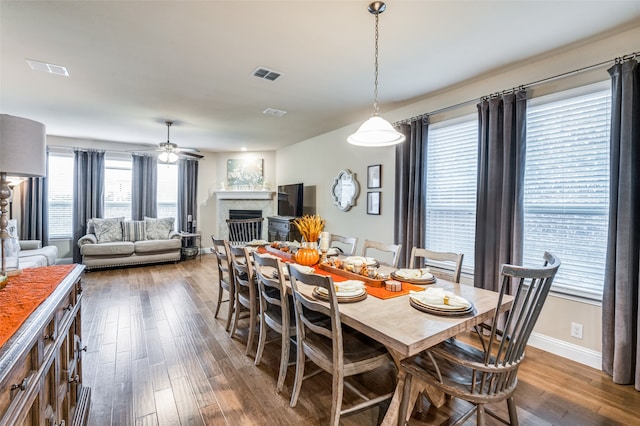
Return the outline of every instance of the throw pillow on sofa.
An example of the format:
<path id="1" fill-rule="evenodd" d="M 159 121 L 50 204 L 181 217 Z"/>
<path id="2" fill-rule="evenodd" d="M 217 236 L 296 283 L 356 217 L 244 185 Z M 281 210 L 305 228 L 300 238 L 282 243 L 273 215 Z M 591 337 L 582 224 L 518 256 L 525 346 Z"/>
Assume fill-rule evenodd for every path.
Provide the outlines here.
<path id="1" fill-rule="evenodd" d="M 159 218 L 154 218 L 144 217 L 145 224 L 145 228 L 146 236 L 147 240 L 155 240 L 168 239 L 170 233 L 173 229 L 174 219 L 173 217 Z"/>
<path id="2" fill-rule="evenodd" d="M 106 219 L 96 218 L 92 219 L 95 233 L 98 243 L 102 243 L 120 241 L 123 239 L 122 224 L 123 218 L 107 218 Z"/>
<path id="3" fill-rule="evenodd" d="M 122 223 L 123 231 L 123 241 L 141 241 L 146 240 L 145 221 L 140 221 L 126 220 Z"/>

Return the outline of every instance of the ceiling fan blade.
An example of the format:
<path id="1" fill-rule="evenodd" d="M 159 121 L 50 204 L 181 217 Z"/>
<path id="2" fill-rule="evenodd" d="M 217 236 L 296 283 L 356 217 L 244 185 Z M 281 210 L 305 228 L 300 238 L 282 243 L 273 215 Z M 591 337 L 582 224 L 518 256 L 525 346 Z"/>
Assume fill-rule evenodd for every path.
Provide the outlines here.
<path id="1" fill-rule="evenodd" d="M 198 149 L 194 148 L 190 148 L 176 147 L 174 150 L 178 152 L 200 152 Z"/>
<path id="2" fill-rule="evenodd" d="M 198 154 L 192 152 L 185 151 L 177 153 L 181 156 L 195 158 L 197 159 L 201 159 L 205 156 Z"/>

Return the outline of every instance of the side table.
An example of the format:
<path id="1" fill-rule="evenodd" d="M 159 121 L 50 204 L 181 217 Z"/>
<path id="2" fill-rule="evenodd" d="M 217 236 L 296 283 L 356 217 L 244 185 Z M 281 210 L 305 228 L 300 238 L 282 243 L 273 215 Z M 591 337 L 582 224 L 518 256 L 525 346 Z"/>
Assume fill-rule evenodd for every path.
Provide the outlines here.
<path id="1" fill-rule="evenodd" d="M 192 239 L 194 240 L 194 245 L 198 248 L 198 252 L 197 256 L 201 261 L 202 251 L 202 247 L 201 234 L 198 232 L 180 232 L 181 237 L 183 242 L 183 249 L 186 248 L 191 247 L 187 242 Z"/>

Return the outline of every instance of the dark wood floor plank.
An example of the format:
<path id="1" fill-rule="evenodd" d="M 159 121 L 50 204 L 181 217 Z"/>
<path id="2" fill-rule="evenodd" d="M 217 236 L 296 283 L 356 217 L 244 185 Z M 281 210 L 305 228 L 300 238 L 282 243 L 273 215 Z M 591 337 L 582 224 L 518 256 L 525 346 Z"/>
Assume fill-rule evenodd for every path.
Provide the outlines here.
<path id="1" fill-rule="evenodd" d="M 171 381 L 181 425 L 204 425 L 204 420 L 203 420 L 197 405 L 196 399 L 189 383 L 186 377 L 181 377 Z"/>
<path id="2" fill-rule="evenodd" d="M 161 390 L 159 390 L 154 393 L 155 404 L 157 408 L 157 418 L 159 426 L 174 426 L 180 424 L 178 412 L 176 403 L 171 386 Z"/>
<path id="3" fill-rule="evenodd" d="M 132 359 L 131 365 L 132 371 L 132 392 L 135 419 L 139 419 L 156 412 L 155 401 L 155 397 L 152 384 L 150 369 L 147 358 L 140 359 Z"/>
<path id="4" fill-rule="evenodd" d="M 280 354 L 279 343 L 267 344 L 260 367 L 253 365 L 253 356 L 244 355 L 247 321 L 242 319 L 238 335 L 231 338 L 224 329 L 227 305 L 223 304 L 218 319 L 212 316 L 218 289 L 213 255 L 205 255 L 199 259 L 179 263 L 91 272 L 84 275 L 83 340 L 89 348 L 84 358 L 84 382 L 93 389 L 89 425 L 189 425 L 326 425 L 331 405 L 331 377 L 323 373 L 304 382 L 296 408 L 288 407 L 295 367 L 290 367 L 282 394 L 275 393 Z M 629 386 L 616 385 L 602 372 L 533 348 L 528 348 L 526 358 L 519 372 L 519 386 L 515 396 L 520 421 L 522 425 L 594 426 L 639 424 L 640 393 Z M 447 425 L 460 417 L 469 406 L 466 402 L 454 399 L 438 410 L 426 404 L 423 414 L 415 413 L 409 425 Z M 375 408 L 342 419 L 342 425 L 374 425 L 379 414 Z M 371 390 L 387 386 L 393 374 L 387 371 L 361 378 L 358 383 Z M 492 408 L 506 416 L 506 404 L 500 403 Z M 346 394 L 345 404 L 353 402 L 355 396 Z M 489 417 L 488 426 L 501 424 Z M 474 416 L 464 424 L 476 424 Z"/>

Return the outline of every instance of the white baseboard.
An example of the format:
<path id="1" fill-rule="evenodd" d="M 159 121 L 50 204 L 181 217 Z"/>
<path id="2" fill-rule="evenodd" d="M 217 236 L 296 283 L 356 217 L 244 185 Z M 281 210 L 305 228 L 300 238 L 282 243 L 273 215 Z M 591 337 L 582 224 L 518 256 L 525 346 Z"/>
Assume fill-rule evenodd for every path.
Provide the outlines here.
<path id="1" fill-rule="evenodd" d="M 527 344 L 534 347 L 554 354 L 588 366 L 600 370 L 602 369 L 602 353 L 586 348 L 561 340 L 537 333 L 532 333 Z"/>

